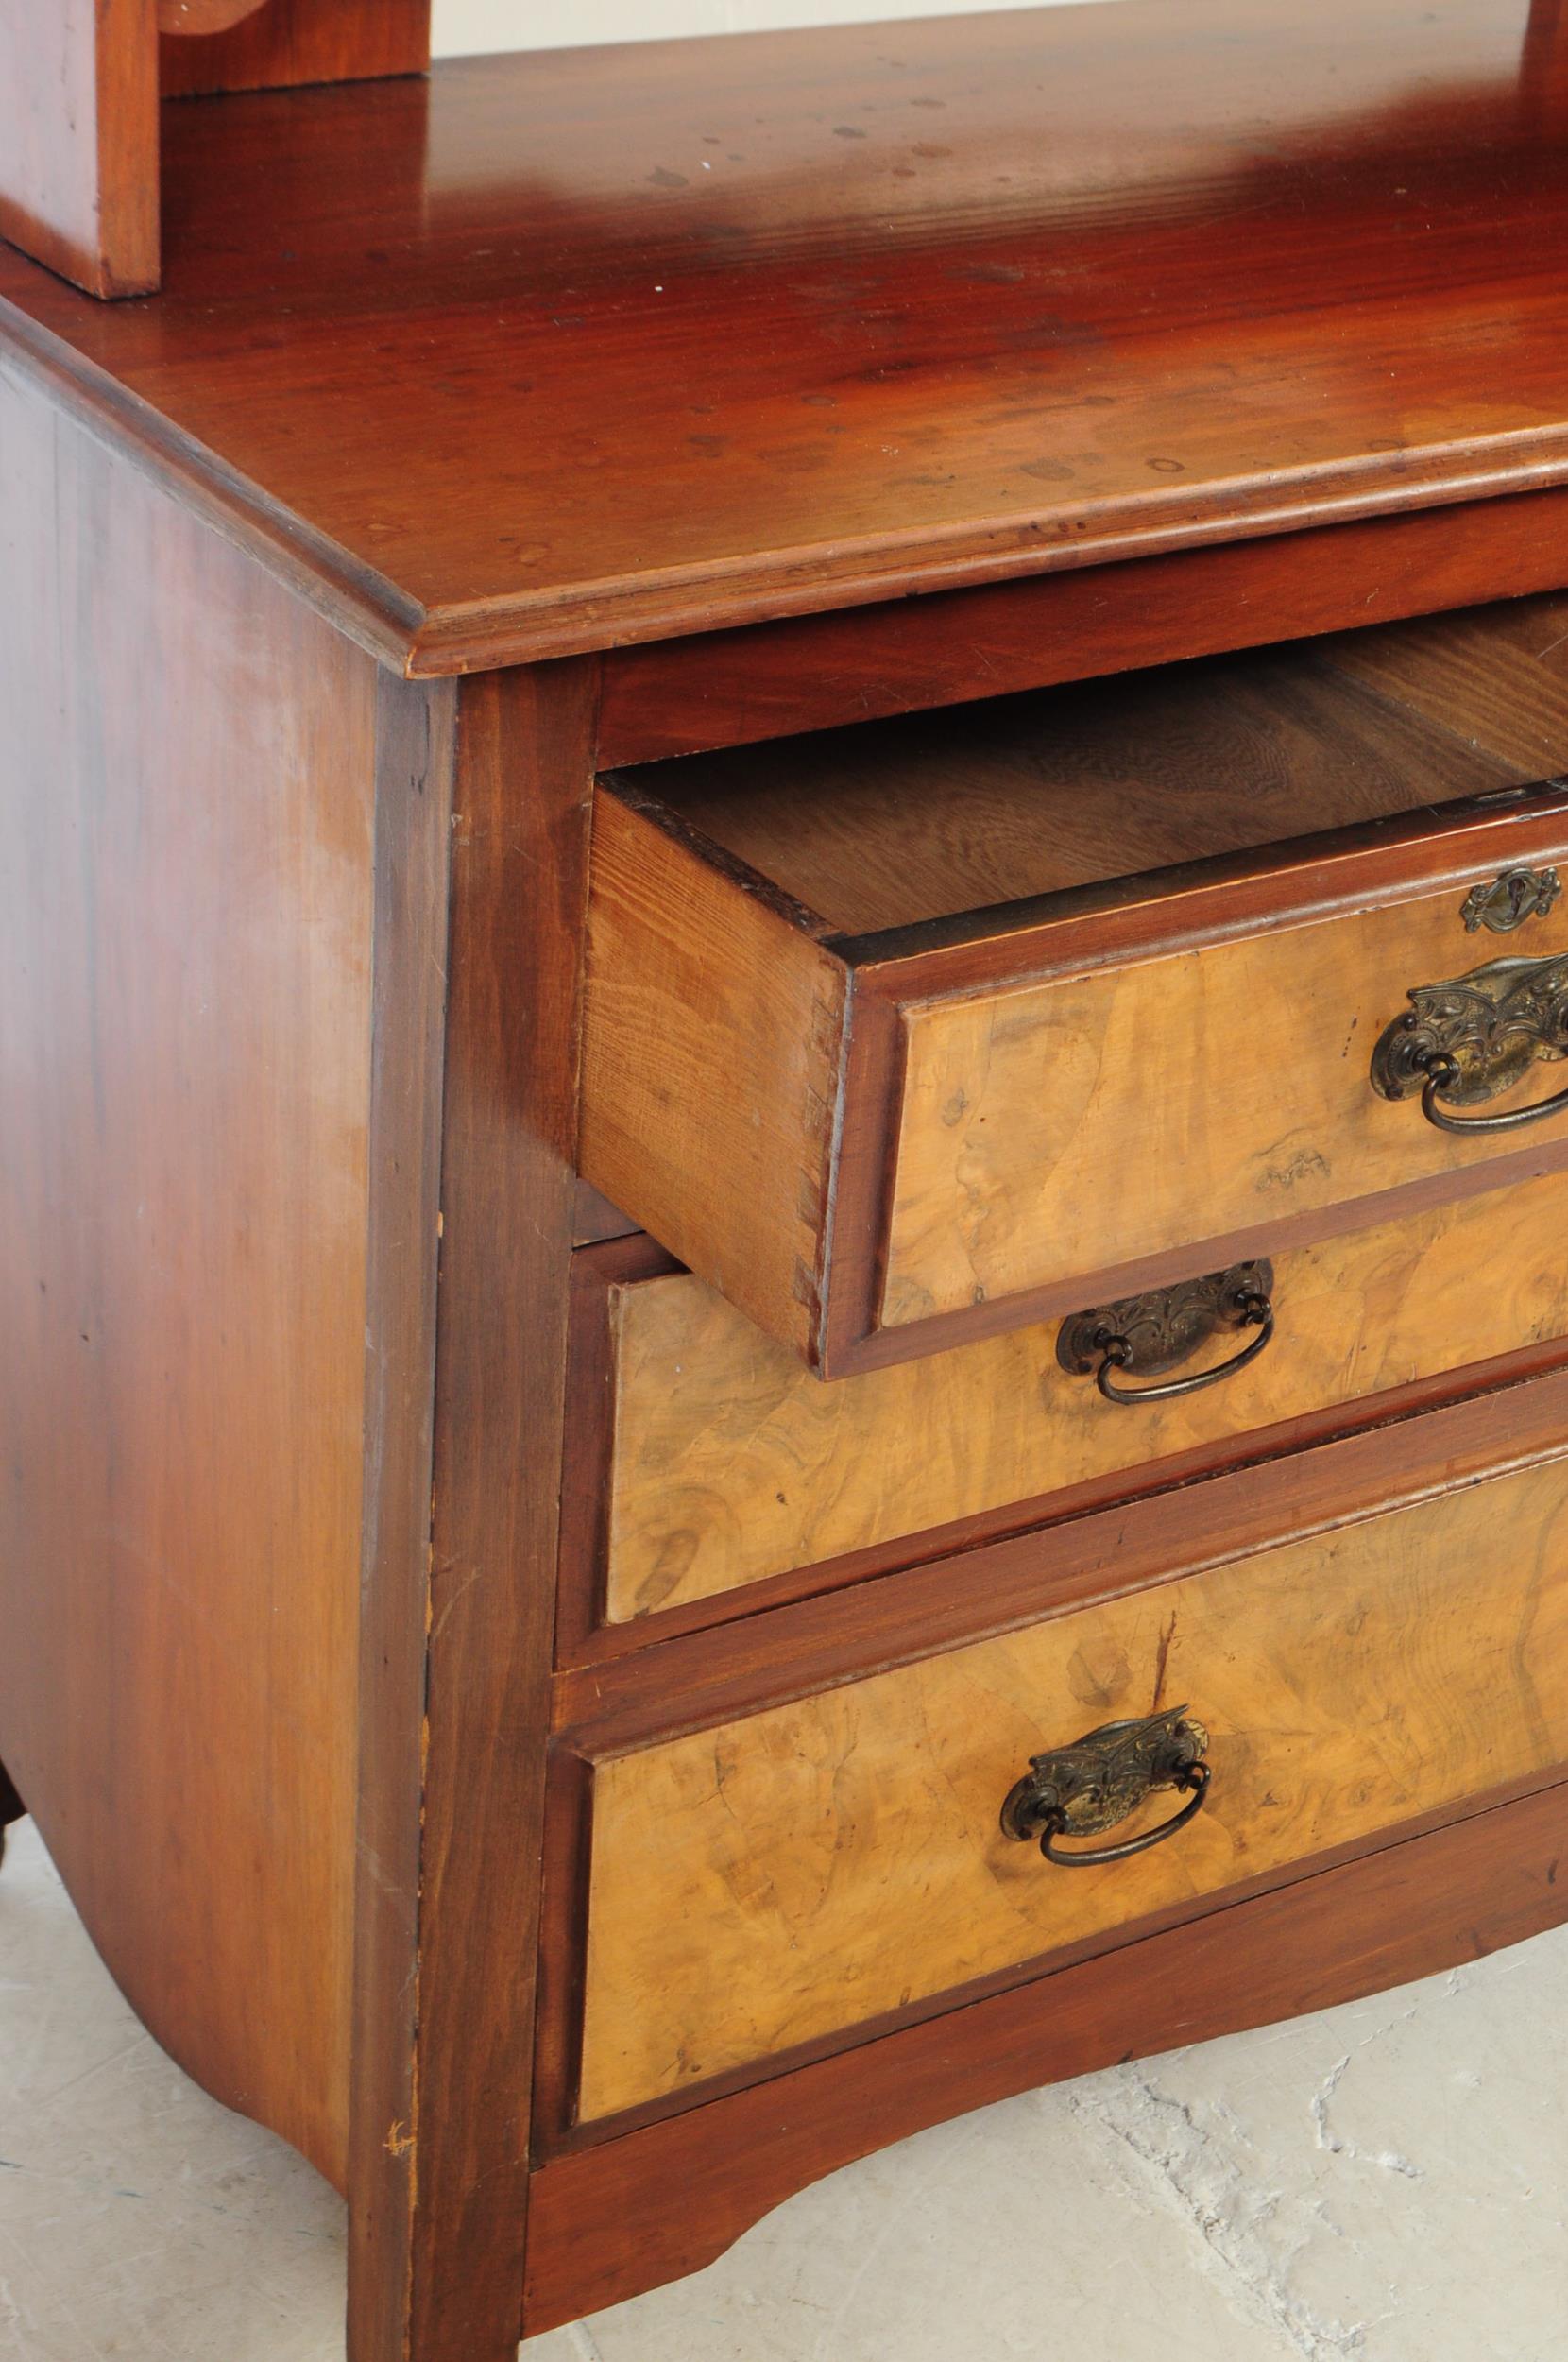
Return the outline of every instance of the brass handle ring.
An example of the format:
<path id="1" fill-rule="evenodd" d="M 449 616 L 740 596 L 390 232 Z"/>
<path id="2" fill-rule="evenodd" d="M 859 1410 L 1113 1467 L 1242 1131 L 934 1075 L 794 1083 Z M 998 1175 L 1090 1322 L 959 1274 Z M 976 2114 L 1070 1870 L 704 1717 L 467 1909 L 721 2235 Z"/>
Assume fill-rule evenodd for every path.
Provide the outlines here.
<path id="1" fill-rule="evenodd" d="M 1061 1850 L 1056 1840 L 1065 1832 L 1066 1823 L 1058 1813 L 1043 1824 L 1039 1841 L 1044 1857 L 1062 1866 L 1092 1866 L 1118 1861 L 1143 1852 L 1171 1837 L 1189 1823 L 1203 1805 L 1212 1775 L 1212 1767 L 1199 1762 L 1178 1776 L 1175 1787 L 1193 1790 L 1186 1804 L 1175 1814 L 1152 1829 L 1115 1844 L 1071 1851 Z"/>
<path id="2" fill-rule="evenodd" d="M 1425 1076 L 1420 1101 L 1422 1115 L 1437 1128 L 1455 1135 L 1491 1134 L 1517 1130 L 1568 1110 L 1568 1090 L 1561 1091 L 1542 1102 L 1490 1115 L 1457 1117 L 1447 1112 L 1439 1103 L 1462 1080 L 1458 1062 L 1445 1053 L 1432 1053 L 1423 1058 L 1420 1070 Z"/>
<path id="3" fill-rule="evenodd" d="M 1236 1325 L 1256 1326 L 1259 1332 L 1240 1352 L 1214 1367 L 1174 1378 L 1134 1387 L 1117 1385 L 1114 1373 L 1128 1366 L 1133 1357 L 1133 1347 L 1127 1336 L 1102 1333 L 1099 1340 L 1103 1356 L 1095 1374 L 1097 1388 L 1104 1399 L 1112 1403 L 1130 1406 L 1190 1395 L 1239 1372 L 1261 1354 L 1274 1335 L 1275 1318 L 1271 1300 L 1266 1295 L 1249 1292 L 1236 1297 Z"/>
<path id="4" fill-rule="evenodd" d="M 1457 1136 L 1511 1133 L 1568 1110 L 1568 1090 L 1531 1104 L 1488 1114 L 1456 1113 L 1495 1101 L 1525 1080 L 1533 1064 L 1568 1059 L 1568 955 L 1559 952 L 1541 960 L 1503 958 L 1460 977 L 1411 989 L 1406 1009 L 1385 1028 L 1372 1052 L 1370 1078 L 1373 1091 L 1393 1103 L 1419 1094 L 1422 1114 L 1435 1128 Z"/>
<path id="5" fill-rule="evenodd" d="M 1073 1376 L 1093 1377 L 1103 1398 L 1123 1407 L 1164 1400 L 1198 1392 L 1242 1369 L 1267 1346 L 1274 1331 L 1273 1272 L 1270 1262 L 1260 1258 L 1074 1314 L 1063 1324 L 1057 1338 L 1057 1365 Z M 1180 1368 L 1218 1334 L 1252 1326 L 1260 1332 L 1242 1350 L 1217 1366 L 1166 1380 L 1163 1374 Z M 1117 1374 L 1129 1370 L 1158 1383 L 1118 1384 Z"/>
<path id="6" fill-rule="evenodd" d="M 1183 1705 L 1142 1720 L 1125 1720 L 1099 1727 L 1066 1747 L 1031 1758 L 1029 1772 L 1010 1790 L 1001 1808 L 1000 1826 L 1009 1839 L 1037 1841 L 1044 1857 L 1063 1867 L 1095 1866 L 1123 1860 L 1166 1840 L 1192 1820 L 1206 1800 L 1212 1774 L 1205 1758 L 1209 1739 L 1203 1727 Z M 1150 1794 L 1167 1789 L 1186 1794 L 1187 1800 L 1174 1815 L 1151 1829 L 1107 1845 L 1064 1851 L 1061 1839 L 1099 1836 L 1127 1819 Z"/>

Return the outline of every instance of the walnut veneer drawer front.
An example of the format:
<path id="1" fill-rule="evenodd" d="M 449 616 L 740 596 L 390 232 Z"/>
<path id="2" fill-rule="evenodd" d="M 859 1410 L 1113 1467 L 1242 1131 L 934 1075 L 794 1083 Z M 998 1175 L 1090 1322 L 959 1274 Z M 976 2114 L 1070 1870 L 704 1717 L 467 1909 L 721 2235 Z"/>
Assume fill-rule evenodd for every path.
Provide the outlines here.
<path id="1" fill-rule="evenodd" d="M 1077 1324 L 1037 1324 L 827 1386 L 703 1281 L 676 1270 L 646 1241 L 619 1241 L 580 1258 L 577 1397 L 607 1412 L 598 1450 L 586 1453 L 567 1528 L 589 1622 L 628 1623 L 1135 1468 L 1147 1482 L 1164 1460 L 1568 1335 L 1568 1179 L 1555 1172 L 1271 1258 L 1272 1333 L 1264 1350 L 1219 1382 L 1171 1398 L 1165 1387 L 1236 1358 L 1251 1335 L 1223 1317 L 1170 1372 L 1150 1380 L 1134 1365 L 1113 1384 L 1161 1388 L 1148 1401 L 1108 1402 L 1089 1371 L 1064 1369 L 1061 1350 Z M 1191 1292 L 1177 1286 L 1163 1300 L 1179 1309 Z"/>
<path id="2" fill-rule="evenodd" d="M 1347 1207 L 1394 1192 L 1454 1190 L 1538 1122 L 1568 1152 L 1568 1108 L 1541 1112 L 1568 1036 L 1567 790 L 1515 787 L 1521 763 L 1362 679 L 1376 651 L 1356 660 L 1294 652 L 1180 669 L 1180 680 L 1006 701 L 1013 717 L 952 715 L 736 756 L 661 764 L 600 784 L 594 827 L 582 1148 L 585 1175 L 754 1319 L 830 1377 L 1061 1309 L 1087 1277 L 1141 1285 L 1344 1225 Z M 1011 889 L 1024 898 L 963 912 L 955 893 Z M 1494 656 L 1505 625 L 1476 625 L 1479 661 Z M 1568 697 L 1556 691 L 1557 741 L 1568 762 Z"/>
<path id="3" fill-rule="evenodd" d="M 1568 1754 L 1568 1460 L 1556 1457 L 1294 1541 L 601 1763 L 594 1773 L 580 2099 L 584 2118 L 641 2103 L 1555 1767 Z M 1060 1867 L 1000 1827 L 1002 1806 L 1035 1756 L 1068 1747 L 1095 1728 L 1181 1705 L 1206 1733 L 1207 1794 L 1185 1826 L 1136 1857 L 1098 1867 Z M 1167 1788 L 1091 1844 L 1146 1831 L 1193 1800 Z"/>

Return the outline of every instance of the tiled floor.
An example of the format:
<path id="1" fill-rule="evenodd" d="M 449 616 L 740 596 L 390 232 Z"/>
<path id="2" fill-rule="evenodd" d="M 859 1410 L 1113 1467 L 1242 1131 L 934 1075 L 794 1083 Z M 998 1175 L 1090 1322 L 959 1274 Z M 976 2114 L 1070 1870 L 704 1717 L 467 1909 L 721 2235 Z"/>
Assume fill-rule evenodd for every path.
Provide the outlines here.
<path id="1" fill-rule="evenodd" d="M 531 2345 L 527 2362 L 1554 2362 L 1568 2345 L 1568 1930 L 1417 1988 L 1005 2104 L 922 2136 L 799 2195 L 701 2276 Z M 205 2098 L 140 2031 L 96 1960 L 30 1827 L 21 1828 L 0 1877 L 0 2355 L 51 2362 L 341 2362 L 342 2218 L 337 2199 L 281 2145 Z"/>

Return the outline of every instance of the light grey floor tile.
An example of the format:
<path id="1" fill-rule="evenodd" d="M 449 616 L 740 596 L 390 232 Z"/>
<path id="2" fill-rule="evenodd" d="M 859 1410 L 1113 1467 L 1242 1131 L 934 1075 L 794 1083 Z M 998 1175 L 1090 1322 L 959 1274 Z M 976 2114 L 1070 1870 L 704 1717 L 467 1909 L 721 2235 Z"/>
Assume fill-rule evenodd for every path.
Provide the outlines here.
<path id="1" fill-rule="evenodd" d="M 798 2195 L 702 2275 L 530 2344 L 525 2362 L 1555 2362 L 1568 2345 L 1568 1930 L 1403 1992 L 1013 2101 L 919 2136 Z M 0 2356 L 14 2362 L 342 2362 L 343 2221 L 339 2202 L 286 2148 L 203 2097 L 140 2029 L 95 1958 L 31 1828 L 22 1827 L 0 1876 Z"/>

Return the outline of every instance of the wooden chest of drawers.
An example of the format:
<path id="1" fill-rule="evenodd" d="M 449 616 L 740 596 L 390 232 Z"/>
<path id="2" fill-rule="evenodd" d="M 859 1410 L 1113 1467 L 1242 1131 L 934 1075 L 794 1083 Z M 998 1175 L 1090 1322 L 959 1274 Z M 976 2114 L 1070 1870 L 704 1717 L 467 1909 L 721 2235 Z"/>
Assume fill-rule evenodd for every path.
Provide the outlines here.
<path id="1" fill-rule="evenodd" d="M 1126 4 L 829 34 L 452 67 L 421 80 L 166 107 L 163 292 L 106 309 L 0 248 L 0 1040 L 7 1253 L 0 1273 L 0 1820 L 31 1808 L 107 1960 L 153 2030 L 213 2092 L 285 2134 L 349 2199 L 351 2362 L 502 2362 L 530 2334 L 699 2266 L 792 2189 L 887 2140 L 1007 2093 L 1407 1978 L 1559 1921 L 1568 1737 L 1568 362 L 1561 31 L 1543 7 L 1349 0 L 1308 38 L 1284 3 Z"/>

